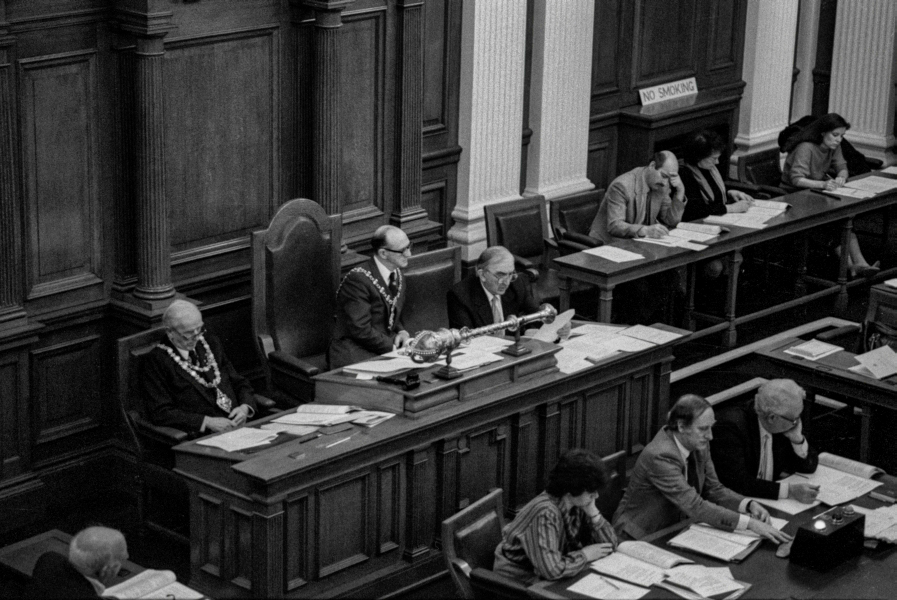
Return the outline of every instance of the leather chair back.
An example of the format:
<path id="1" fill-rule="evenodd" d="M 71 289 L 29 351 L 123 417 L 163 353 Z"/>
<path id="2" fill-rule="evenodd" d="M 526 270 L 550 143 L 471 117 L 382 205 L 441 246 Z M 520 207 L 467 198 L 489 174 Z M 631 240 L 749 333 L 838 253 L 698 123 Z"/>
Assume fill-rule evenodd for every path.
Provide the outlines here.
<path id="1" fill-rule="evenodd" d="M 603 517 L 609 520 L 612 519 L 618 505 L 624 494 L 627 484 L 626 469 L 627 471 L 627 452 L 623 450 L 607 456 L 602 459 L 610 474 L 610 479 L 605 489 L 601 491 L 596 504 Z"/>
<path id="2" fill-rule="evenodd" d="M 321 206 L 309 199 L 295 199 L 284 204 L 275 215 L 267 229 L 252 234 L 253 326 L 260 350 L 268 360 L 273 387 L 309 402 L 313 393 L 312 375 L 327 369 L 327 352 L 331 339 L 335 306 L 335 294 L 339 282 L 341 233 L 341 216 L 328 216 Z M 294 377 L 278 374 L 291 369 L 292 359 L 299 359 L 306 368 L 296 369 Z M 274 352 L 284 359 L 272 369 L 271 356 Z"/>
<path id="3" fill-rule="evenodd" d="M 745 155 L 739 156 L 737 160 L 737 169 L 738 179 L 743 182 L 759 186 L 763 186 L 762 190 L 774 195 L 783 195 L 787 193 L 782 187 L 782 173 L 780 161 L 780 153 L 778 147 L 767 150 Z"/>
<path id="4" fill-rule="evenodd" d="M 544 241 L 548 236 L 548 227 L 545 210 L 545 200 L 543 196 L 535 196 L 498 204 L 489 205 L 485 207 L 488 246 L 500 245 L 505 247 L 513 254 L 541 265 L 544 251 Z"/>
<path id="5" fill-rule="evenodd" d="M 443 553 L 450 573 L 462 597 L 469 599 L 475 597 L 470 583 L 470 574 L 473 569 L 480 568 L 491 570 L 493 566 L 495 549 L 502 538 L 502 530 L 505 524 L 501 489 L 494 489 L 485 496 L 442 522 Z"/>
<path id="6" fill-rule="evenodd" d="M 450 247 L 409 257 L 408 265 L 403 271 L 406 283 L 406 298 L 403 310 L 403 321 L 407 331 L 413 335 L 422 330 L 434 330 L 449 326 L 446 300 L 446 296 L 451 287 L 460 281 L 461 273 L 461 246 Z"/>
<path id="7" fill-rule="evenodd" d="M 600 242 L 588 236 L 593 221 L 605 193 L 605 189 L 596 189 L 549 201 L 550 223 L 562 255 L 580 251 L 586 247 L 597 246 Z"/>

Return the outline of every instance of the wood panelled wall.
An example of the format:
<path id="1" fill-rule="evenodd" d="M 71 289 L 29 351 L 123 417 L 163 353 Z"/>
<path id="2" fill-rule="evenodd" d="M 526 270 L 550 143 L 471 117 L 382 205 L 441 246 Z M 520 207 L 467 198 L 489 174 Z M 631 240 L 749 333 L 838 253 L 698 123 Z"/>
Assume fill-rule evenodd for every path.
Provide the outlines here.
<path id="1" fill-rule="evenodd" d="M 343 215 L 343 239 L 352 250 L 364 250 L 373 227 L 389 222 L 400 225 L 421 248 L 440 246 L 451 223 L 457 185 L 462 2 L 455 0 L 0 0 L 0 435 L 0 509 L 16 516 L 0 521 L 0 532 L 37 520 L 68 498 L 113 485 L 129 487 L 127 446 L 121 440 L 112 344 L 117 338 L 154 324 L 174 291 L 202 302 L 206 323 L 221 336 L 235 365 L 258 381 L 263 374 L 250 331 L 249 232 L 265 225 L 283 201 L 306 196 Z M 741 52 L 746 0 L 596 0 L 594 56 L 570 58 L 594 62 L 588 176 L 602 188 L 634 157 L 621 158 L 617 148 L 631 148 L 641 163 L 647 147 L 664 143 L 693 123 L 732 124 L 740 95 Z M 659 116 L 639 114 L 636 89 L 691 74 L 711 96 L 694 107 Z M 530 135 L 526 116 L 520 130 L 524 150 Z M 125 476 L 109 473 L 110 457 Z"/>

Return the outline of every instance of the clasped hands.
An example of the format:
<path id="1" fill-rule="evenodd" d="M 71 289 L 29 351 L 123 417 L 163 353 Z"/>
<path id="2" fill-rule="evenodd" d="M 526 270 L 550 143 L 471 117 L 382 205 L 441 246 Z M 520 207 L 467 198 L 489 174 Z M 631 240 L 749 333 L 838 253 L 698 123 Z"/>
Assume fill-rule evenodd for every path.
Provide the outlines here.
<path id="1" fill-rule="evenodd" d="M 230 411 L 228 417 L 205 417 L 205 429 L 217 433 L 234 429 L 243 425 L 247 420 L 249 412 L 249 406 L 246 404 L 241 404 Z"/>

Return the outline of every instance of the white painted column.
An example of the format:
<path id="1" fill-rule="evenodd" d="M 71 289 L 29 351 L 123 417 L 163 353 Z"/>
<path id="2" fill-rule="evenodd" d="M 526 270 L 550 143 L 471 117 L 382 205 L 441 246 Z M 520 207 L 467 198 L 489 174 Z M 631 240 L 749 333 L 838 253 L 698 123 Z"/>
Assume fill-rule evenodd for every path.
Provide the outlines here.
<path id="1" fill-rule="evenodd" d="M 796 43 L 795 66 L 799 71 L 798 77 L 793 87 L 792 94 L 790 122 L 794 122 L 806 115 L 812 114 L 813 91 L 814 85 L 813 76 L 816 60 L 820 6 L 820 0 L 803 0 L 800 5 L 798 36 Z"/>
<path id="2" fill-rule="evenodd" d="M 543 195 L 549 200 L 592 189 L 594 185 L 586 176 L 587 163 L 591 75 L 591 63 L 595 0 L 541 0 L 534 3 L 533 42 L 529 124 L 534 132 L 528 150 L 525 195 Z M 570 57 L 587 58 L 574 60 Z"/>
<path id="3" fill-rule="evenodd" d="M 452 216 L 455 222 L 448 234 L 450 243 L 462 246 L 462 260 L 474 261 L 486 246 L 486 238 L 483 206 L 521 198 L 519 187 L 520 183 L 526 29 L 526 3 L 519 0 L 465 0 L 463 4 L 460 90 L 459 143 L 463 149 L 459 163 L 457 201 Z"/>
<path id="4" fill-rule="evenodd" d="M 886 156 L 886 150 L 894 145 L 895 82 L 897 78 L 897 45 L 894 40 L 897 27 L 897 2 L 893 0 L 838 1 L 829 103 L 830 110 L 843 116 L 852 126 L 846 137 L 863 153 L 893 163 L 895 158 L 892 153 Z"/>
<path id="5" fill-rule="evenodd" d="M 740 108 L 738 134 L 735 139 L 737 149 L 732 158 L 732 165 L 736 162 L 738 155 L 751 153 L 776 147 L 778 133 L 789 124 L 789 111 L 799 0 L 748 0 L 747 11 L 743 75 L 746 85 Z"/>

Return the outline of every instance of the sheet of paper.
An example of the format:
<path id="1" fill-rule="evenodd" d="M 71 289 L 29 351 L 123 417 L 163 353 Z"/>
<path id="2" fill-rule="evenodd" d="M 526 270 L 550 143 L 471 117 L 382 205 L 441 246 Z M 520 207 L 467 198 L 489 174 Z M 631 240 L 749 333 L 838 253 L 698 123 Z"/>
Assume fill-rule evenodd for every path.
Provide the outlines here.
<path id="1" fill-rule="evenodd" d="M 395 414 L 382 411 L 359 411 L 352 414 L 355 417 L 351 423 L 367 427 L 373 427 L 395 416 Z"/>
<path id="2" fill-rule="evenodd" d="M 637 586 L 618 580 L 612 581 L 600 575 L 590 573 L 568 588 L 572 592 L 595 598 L 606 600 L 637 600 L 648 593 L 650 589 Z"/>
<path id="3" fill-rule="evenodd" d="M 563 374 L 571 374 L 595 365 L 587 359 L 590 354 L 585 351 L 565 348 L 563 348 L 555 354 L 558 368 Z"/>
<path id="4" fill-rule="evenodd" d="M 257 446 L 264 443 L 269 442 L 277 437 L 277 432 L 246 427 L 242 427 L 231 431 L 219 434 L 210 438 L 197 441 L 198 445 L 217 447 L 230 452 L 238 451 L 247 448 Z"/>
<path id="5" fill-rule="evenodd" d="M 452 358 L 451 366 L 459 370 L 467 370 L 472 369 L 503 360 L 503 356 L 488 352 L 481 352 L 473 351 L 468 349 L 458 353 L 453 353 Z M 446 365 L 445 358 L 430 364 L 435 365 Z"/>
<path id="6" fill-rule="evenodd" d="M 897 511 L 891 509 L 897 509 L 894 505 L 890 507 L 884 507 L 869 511 L 865 513 L 864 537 L 874 538 L 889 528 L 897 526 Z"/>
<path id="7" fill-rule="evenodd" d="M 557 315 L 552 323 L 546 323 L 542 325 L 532 339 L 548 342 L 554 342 L 558 337 L 558 332 L 564 327 L 570 324 L 575 312 L 572 308 Z"/>
<path id="8" fill-rule="evenodd" d="M 620 334 L 629 337 L 659 345 L 667 343 L 682 337 L 682 334 L 671 332 L 648 326 L 640 325 L 634 325 L 621 331 Z"/>
<path id="9" fill-rule="evenodd" d="M 758 208 L 773 209 L 779 211 L 786 211 L 791 205 L 787 202 L 768 200 L 758 200 L 753 201 L 753 208 Z"/>
<path id="10" fill-rule="evenodd" d="M 729 578 L 721 577 L 712 571 L 701 565 L 683 565 L 668 571 L 669 581 L 692 590 L 702 596 L 707 597 L 728 593 L 741 589 L 742 585 Z"/>
<path id="11" fill-rule="evenodd" d="M 722 225 L 732 225 L 752 229 L 761 229 L 766 227 L 765 222 L 765 218 L 751 217 L 745 213 L 729 213 L 725 215 L 713 215 L 706 217 L 703 221 L 707 223 Z"/>
<path id="12" fill-rule="evenodd" d="M 637 260 L 644 259 L 644 256 L 633 252 L 607 245 L 603 245 L 596 248 L 590 248 L 582 252 L 593 255 L 618 263 L 627 262 Z"/>
<path id="13" fill-rule="evenodd" d="M 469 350 L 483 353 L 498 352 L 513 344 L 513 340 L 489 335 L 484 335 L 471 339 L 468 344 L 462 346 L 462 350 Z"/>
<path id="14" fill-rule="evenodd" d="M 412 361 L 410 357 L 402 356 L 380 360 L 371 360 L 353 364 L 343 368 L 348 372 L 353 373 L 382 374 L 389 373 L 405 369 L 420 369 L 428 367 L 430 365 L 416 363 Z"/>
<path id="15" fill-rule="evenodd" d="M 845 187 L 872 192 L 876 194 L 889 191 L 897 188 L 897 180 L 883 177 L 876 177 L 875 175 L 852 181 L 846 183 Z"/>
<path id="16" fill-rule="evenodd" d="M 349 405 L 344 405 L 324 404 L 313 403 L 309 404 L 302 404 L 297 407 L 297 412 L 313 412 L 325 414 L 344 414 L 358 409 L 359 408 Z"/>
<path id="17" fill-rule="evenodd" d="M 274 419 L 273 422 L 295 425 L 328 426 L 334 425 L 351 421 L 355 417 L 350 413 L 343 415 L 332 415 L 317 413 L 304 413 L 295 412 L 280 416 Z"/>
<path id="18" fill-rule="evenodd" d="M 751 530 L 737 531 L 728 531 L 717 529 L 706 523 L 698 523 L 691 526 L 709 535 L 714 535 L 721 538 L 746 547 L 761 536 Z M 782 518 L 770 517 L 770 524 L 777 529 L 780 530 L 787 525 L 788 521 Z"/>
<path id="19" fill-rule="evenodd" d="M 821 452 L 818 457 L 818 464 L 826 466 L 846 473 L 850 473 L 859 477 L 868 479 L 878 474 L 882 474 L 885 472 L 881 468 L 862 462 L 826 452 Z"/>
<path id="20" fill-rule="evenodd" d="M 299 437 L 313 433 L 320 429 L 316 426 L 302 425 L 296 425 L 284 423 L 278 423 L 272 422 L 261 425 L 261 429 L 276 432 L 283 432 L 298 436 Z"/>
<path id="21" fill-rule="evenodd" d="M 615 335 L 628 326 L 622 325 L 615 325 L 595 323 L 588 323 L 577 326 L 571 330 L 571 335 L 576 334 L 585 335 L 590 334 Z"/>
<path id="22" fill-rule="evenodd" d="M 618 546 L 616 551 L 664 569 L 668 569 L 678 564 L 685 564 L 692 563 L 693 561 L 647 542 L 641 541 L 623 541 Z"/>
<path id="23" fill-rule="evenodd" d="M 683 230 L 697 232 L 714 236 L 718 236 L 721 232 L 721 228 L 716 225 L 712 225 L 704 223 L 686 222 L 680 222 L 677 226 L 677 230 Z"/>
<path id="24" fill-rule="evenodd" d="M 884 284 L 890 287 L 897 288 L 897 278 L 893 278 L 895 279 L 891 279 L 884 281 Z"/>
<path id="25" fill-rule="evenodd" d="M 672 237 L 688 241 L 697 242 L 706 242 L 715 238 L 718 237 L 718 234 L 710 234 L 678 228 L 669 231 L 669 236 Z"/>
<path id="26" fill-rule="evenodd" d="M 890 166 L 878 171 L 881 173 L 886 174 L 897 175 L 897 166 Z"/>
<path id="27" fill-rule="evenodd" d="M 634 238 L 634 241 L 661 245 L 671 247 L 676 247 L 696 251 L 706 250 L 707 246 L 702 244 L 698 244 L 684 239 L 668 235 L 661 238 Z"/>
<path id="28" fill-rule="evenodd" d="M 591 568 L 597 572 L 630 582 L 647 588 L 665 578 L 665 571 L 661 568 L 618 552 L 615 552 L 591 563 Z"/>
<path id="29" fill-rule="evenodd" d="M 823 192 L 824 194 L 855 199 L 867 199 L 873 197 L 876 193 L 866 190 L 856 189 L 850 187 L 842 186 L 832 190 L 827 190 Z"/>
<path id="30" fill-rule="evenodd" d="M 789 515 L 794 515 L 808 509 L 820 505 L 820 501 L 817 500 L 810 504 L 805 504 L 791 498 L 777 500 L 762 498 L 751 498 L 754 500 L 768 507 L 774 508 Z"/>
<path id="31" fill-rule="evenodd" d="M 897 374 L 897 354 L 889 345 L 885 345 L 868 352 L 855 356 L 856 360 L 871 373 L 878 380 Z"/>
<path id="32" fill-rule="evenodd" d="M 671 545 L 691 550 L 726 561 L 730 561 L 737 555 L 745 550 L 745 546 L 719 537 L 707 534 L 695 528 L 689 528 L 677 535 L 668 542 Z"/>
<path id="33" fill-rule="evenodd" d="M 814 339 L 791 347 L 785 350 L 784 353 L 795 356 L 798 356 L 807 360 L 814 361 L 842 350 L 844 349 L 841 347 Z"/>
<path id="34" fill-rule="evenodd" d="M 792 475 L 782 480 L 789 482 L 793 481 L 798 482 L 819 484 L 820 488 L 817 499 L 822 502 L 831 506 L 851 501 L 883 484 L 880 482 L 855 476 L 820 464 L 814 473 L 810 474 Z"/>
<path id="35" fill-rule="evenodd" d="M 193 600 L 205 598 L 203 594 L 176 581 L 164 587 L 154 591 L 149 597 L 154 598 L 159 598 L 179 600 Z"/>

